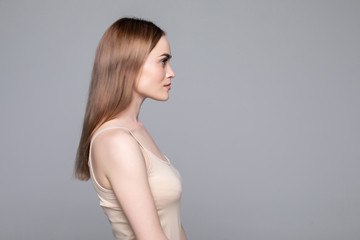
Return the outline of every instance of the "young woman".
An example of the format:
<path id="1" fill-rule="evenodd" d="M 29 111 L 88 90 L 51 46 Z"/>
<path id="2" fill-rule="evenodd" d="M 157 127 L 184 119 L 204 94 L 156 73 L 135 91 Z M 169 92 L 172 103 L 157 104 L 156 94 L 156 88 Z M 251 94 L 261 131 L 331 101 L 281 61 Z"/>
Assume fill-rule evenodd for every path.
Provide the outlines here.
<path id="1" fill-rule="evenodd" d="M 169 64 L 171 56 L 170 47 L 164 31 L 151 22 L 135 18 L 121 18 L 108 28 L 101 39 L 96 52 L 82 132 L 77 154 L 75 168 L 75 176 L 81 180 L 91 179 L 100 200 L 100 204 L 112 225 L 112 229 L 115 239 L 159 240 L 185 240 L 186 236 L 181 223 L 180 212 L 180 200 L 182 191 L 180 174 L 160 150 L 145 127 L 138 119 L 139 112 L 143 101 L 148 98 L 165 102 L 169 97 L 171 79 L 176 76 Z"/>

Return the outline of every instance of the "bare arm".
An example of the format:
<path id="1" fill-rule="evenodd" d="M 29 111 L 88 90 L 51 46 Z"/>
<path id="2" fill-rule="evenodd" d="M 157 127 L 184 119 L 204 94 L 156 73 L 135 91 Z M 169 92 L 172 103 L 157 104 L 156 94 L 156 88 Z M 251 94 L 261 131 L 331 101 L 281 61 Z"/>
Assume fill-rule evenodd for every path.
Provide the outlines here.
<path id="1" fill-rule="evenodd" d="M 125 133 L 121 131 L 115 131 L 101 142 L 102 155 L 104 162 L 104 168 L 105 174 L 111 185 L 119 202 L 123 209 L 138 240 L 168 240 L 162 229 L 156 208 L 148 181 L 147 174 L 146 164 L 138 143 L 129 133 Z"/>

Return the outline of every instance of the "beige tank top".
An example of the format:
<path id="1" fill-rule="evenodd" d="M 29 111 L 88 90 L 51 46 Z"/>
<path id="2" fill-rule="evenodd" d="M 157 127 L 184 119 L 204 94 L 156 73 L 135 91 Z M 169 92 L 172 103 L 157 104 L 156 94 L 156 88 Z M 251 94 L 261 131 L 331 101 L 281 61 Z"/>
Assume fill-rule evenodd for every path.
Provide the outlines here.
<path id="1" fill-rule="evenodd" d="M 148 169 L 148 180 L 157 210 L 161 225 L 165 234 L 169 240 L 180 240 L 181 234 L 180 202 L 182 190 L 181 177 L 177 169 L 172 165 L 167 157 L 163 154 L 166 158 L 167 162 L 159 158 L 154 154 L 143 146 L 129 129 L 125 127 L 107 127 L 95 133 L 90 142 L 89 161 L 88 161 L 91 179 L 100 201 L 100 205 L 102 208 L 112 226 L 112 231 L 116 239 L 126 240 L 130 240 L 136 239 L 135 235 L 125 214 L 120 206 L 113 190 L 103 188 L 97 181 L 92 168 L 91 157 L 91 151 L 92 143 L 98 134 L 111 129 L 120 128 L 127 129 L 130 133 L 144 150 L 149 160 Z"/>

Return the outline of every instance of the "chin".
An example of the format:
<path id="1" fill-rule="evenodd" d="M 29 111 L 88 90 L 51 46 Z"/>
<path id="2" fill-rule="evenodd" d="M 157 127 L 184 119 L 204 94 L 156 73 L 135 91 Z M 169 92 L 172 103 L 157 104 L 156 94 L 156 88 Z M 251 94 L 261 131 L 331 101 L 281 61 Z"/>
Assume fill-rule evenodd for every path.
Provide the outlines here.
<path id="1" fill-rule="evenodd" d="M 167 101 L 169 99 L 169 95 L 168 94 L 165 96 L 157 97 L 151 98 L 158 101 Z"/>
<path id="2" fill-rule="evenodd" d="M 162 99 L 159 101 L 167 101 L 169 99 L 169 95 L 168 97 Z"/>

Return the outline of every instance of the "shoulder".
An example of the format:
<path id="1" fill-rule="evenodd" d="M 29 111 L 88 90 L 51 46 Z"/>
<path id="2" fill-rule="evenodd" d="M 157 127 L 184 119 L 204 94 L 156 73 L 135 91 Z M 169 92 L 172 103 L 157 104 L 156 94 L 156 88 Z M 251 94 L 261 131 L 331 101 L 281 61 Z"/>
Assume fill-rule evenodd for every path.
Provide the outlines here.
<path id="1" fill-rule="evenodd" d="M 136 141 L 129 131 L 125 129 L 121 128 L 112 128 L 110 129 L 100 129 L 98 133 L 93 141 L 93 146 L 97 146 L 97 147 L 113 145 L 119 144 L 121 145 L 126 144 L 130 144 L 136 142 Z"/>
<path id="2" fill-rule="evenodd" d="M 131 134 L 128 130 L 120 128 L 116 128 L 112 129 L 108 129 L 103 131 L 97 135 L 92 144 L 92 152 L 96 160 L 97 159 L 101 159 L 101 161 L 107 161 L 116 160 L 118 161 L 122 159 L 128 159 L 131 157 L 139 157 L 139 152 L 141 156 L 140 146 L 135 138 Z"/>

